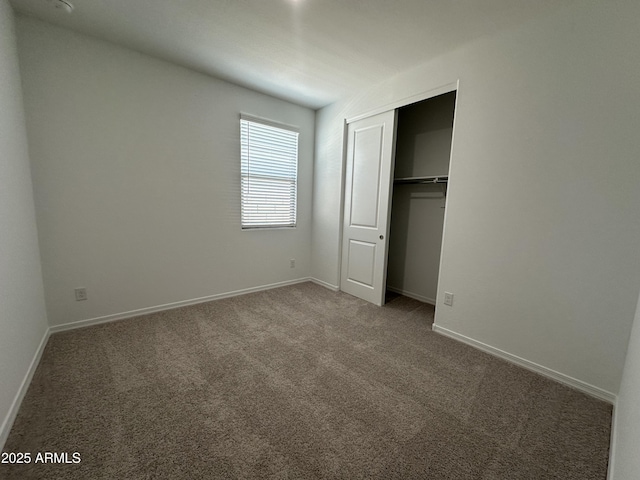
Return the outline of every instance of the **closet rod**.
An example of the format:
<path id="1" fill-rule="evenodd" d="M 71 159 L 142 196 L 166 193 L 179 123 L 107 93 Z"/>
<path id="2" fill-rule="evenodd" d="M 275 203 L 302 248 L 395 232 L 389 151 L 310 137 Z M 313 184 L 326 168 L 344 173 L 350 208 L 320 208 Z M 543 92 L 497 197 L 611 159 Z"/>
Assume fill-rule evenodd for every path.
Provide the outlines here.
<path id="1" fill-rule="evenodd" d="M 425 176 L 423 177 L 413 177 L 395 178 L 394 181 L 395 184 L 443 184 L 448 182 L 448 176 Z"/>

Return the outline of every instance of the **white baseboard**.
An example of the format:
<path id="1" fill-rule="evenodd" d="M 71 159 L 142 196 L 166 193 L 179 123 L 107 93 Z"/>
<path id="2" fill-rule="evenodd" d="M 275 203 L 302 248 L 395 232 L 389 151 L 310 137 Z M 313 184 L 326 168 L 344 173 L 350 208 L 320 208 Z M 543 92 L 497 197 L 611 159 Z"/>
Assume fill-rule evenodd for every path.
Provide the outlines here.
<path id="1" fill-rule="evenodd" d="M 29 387 L 34 374 L 38 366 L 50 334 L 49 328 L 47 328 L 34 354 L 33 358 L 16 394 L 8 412 L 0 428 L 0 452 L 4 447 L 25 395 Z"/>
<path id="2" fill-rule="evenodd" d="M 336 285 L 333 285 L 327 282 L 320 280 L 316 278 L 310 277 L 308 280 L 319 285 L 336 292 L 340 290 L 340 287 Z"/>
<path id="3" fill-rule="evenodd" d="M 303 278 L 232 291 L 218 294 L 165 304 L 156 306 L 143 308 L 115 314 L 76 321 L 50 327 L 50 332 L 55 333 L 105 323 L 126 319 L 158 312 L 207 302 L 262 291 L 305 282 L 313 280 L 308 277 Z"/>
<path id="4" fill-rule="evenodd" d="M 615 394 L 551 369 L 499 349 L 484 343 L 458 333 L 435 324 L 431 328 L 436 332 L 467 344 L 485 352 L 501 358 L 522 367 L 552 379 L 609 403 L 615 405 L 617 398 Z"/>
<path id="5" fill-rule="evenodd" d="M 397 293 L 404 296 L 432 305 L 436 306 L 436 300 L 425 296 L 394 287 L 387 285 L 386 289 L 392 292 Z"/>

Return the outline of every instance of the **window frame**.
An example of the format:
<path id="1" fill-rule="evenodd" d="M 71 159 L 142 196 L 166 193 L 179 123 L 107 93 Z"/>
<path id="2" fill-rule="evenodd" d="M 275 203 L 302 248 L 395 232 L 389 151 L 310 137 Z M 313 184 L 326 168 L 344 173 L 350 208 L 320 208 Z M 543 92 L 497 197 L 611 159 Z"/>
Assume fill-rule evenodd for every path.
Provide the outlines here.
<path id="1" fill-rule="evenodd" d="M 241 230 L 288 229 L 295 229 L 297 225 L 298 197 L 299 147 L 299 127 L 248 114 L 241 112 L 240 117 L 240 220 Z M 273 183 L 268 186 L 269 176 L 264 174 L 251 176 L 251 140 L 250 135 L 252 123 L 259 130 L 262 126 L 268 129 L 276 129 L 286 136 L 294 133 L 291 143 L 295 144 L 295 151 L 291 145 L 285 148 L 287 154 L 295 153 L 294 162 L 290 157 L 287 161 L 283 161 L 283 166 L 278 175 L 273 175 L 271 179 Z M 292 182 L 292 193 L 288 200 L 289 212 L 289 222 L 268 221 L 268 215 L 265 211 L 263 218 L 255 218 L 251 222 L 245 209 L 253 203 L 246 192 L 251 185 L 251 178 L 262 178 L 265 194 L 269 194 L 269 190 L 286 192 L 278 183 L 287 182 Z M 270 162 L 258 159 L 253 162 L 258 168 L 267 169 Z M 264 150 L 269 148 L 268 142 L 259 143 L 255 148 Z M 253 201 L 258 209 L 261 205 Z M 289 167 L 293 162 L 293 168 Z M 272 207 L 278 206 L 272 203 Z M 286 217 L 286 213 L 282 215 Z"/>

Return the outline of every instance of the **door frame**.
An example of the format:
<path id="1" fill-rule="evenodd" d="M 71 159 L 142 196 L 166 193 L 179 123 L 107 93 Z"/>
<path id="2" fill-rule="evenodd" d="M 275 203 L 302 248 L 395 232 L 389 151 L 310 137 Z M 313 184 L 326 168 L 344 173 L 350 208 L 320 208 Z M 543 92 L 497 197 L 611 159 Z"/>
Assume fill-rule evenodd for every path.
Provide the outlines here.
<path id="1" fill-rule="evenodd" d="M 460 79 L 457 80 L 390 103 L 351 117 L 345 117 L 343 125 L 342 166 L 341 170 L 340 195 L 339 240 L 338 253 L 338 290 L 342 292 L 342 260 L 344 233 L 344 217 L 347 158 L 347 153 L 348 130 L 349 124 L 359 120 L 393 110 L 441 95 L 452 92 L 456 92 L 451 149 L 449 167 L 450 172 L 453 158 L 454 145 L 460 85 Z M 442 269 L 443 252 L 446 229 L 449 195 L 446 196 L 445 203 L 445 213 L 443 225 L 443 234 L 441 243 L 440 262 L 438 269 L 438 278 Z M 438 285 L 436 296 L 436 315 L 437 313 L 437 306 L 440 296 L 440 281 Z M 389 214 L 390 216 L 392 207 L 390 203 Z M 392 182 L 390 188 L 394 188 Z M 386 268 L 385 270 L 385 282 L 386 280 Z"/>

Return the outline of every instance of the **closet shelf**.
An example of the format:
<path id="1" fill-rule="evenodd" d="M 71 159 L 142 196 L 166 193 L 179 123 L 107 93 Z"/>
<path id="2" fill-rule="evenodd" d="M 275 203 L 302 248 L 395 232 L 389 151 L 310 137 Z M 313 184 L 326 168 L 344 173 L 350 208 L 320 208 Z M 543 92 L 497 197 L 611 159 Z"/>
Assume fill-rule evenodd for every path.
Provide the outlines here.
<path id="1" fill-rule="evenodd" d="M 442 184 L 448 182 L 448 176 L 423 176 L 419 177 L 412 177 L 394 178 L 394 184 Z"/>

